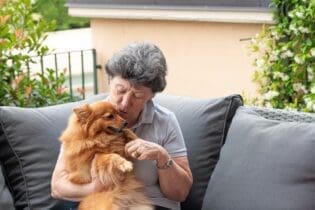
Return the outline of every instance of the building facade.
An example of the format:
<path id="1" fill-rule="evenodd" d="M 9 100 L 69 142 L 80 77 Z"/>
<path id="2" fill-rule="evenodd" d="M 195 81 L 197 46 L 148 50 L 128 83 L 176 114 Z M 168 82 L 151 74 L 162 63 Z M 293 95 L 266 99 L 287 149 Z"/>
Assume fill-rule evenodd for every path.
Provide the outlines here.
<path id="1" fill-rule="evenodd" d="M 242 0 L 236 1 L 230 0 L 144 0 L 70 0 L 67 3 L 70 15 L 81 17 L 87 17 L 91 19 L 92 43 L 97 52 L 97 59 L 102 68 L 98 73 L 100 91 L 107 91 L 108 87 L 103 67 L 108 58 L 117 50 L 129 43 L 137 41 L 147 41 L 152 42 L 159 46 L 166 56 L 169 70 L 167 78 L 168 85 L 165 92 L 171 94 L 198 97 L 217 97 L 234 93 L 243 93 L 249 96 L 254 95 L 256 89 L 252 79 L 254 69 L 252 64 L 253 60 L 249 49 L 250 39 L 257 33 L 261 31 L 263 25 L 273 24 L 271 12 L 268 6 L 269 0 Z"/>

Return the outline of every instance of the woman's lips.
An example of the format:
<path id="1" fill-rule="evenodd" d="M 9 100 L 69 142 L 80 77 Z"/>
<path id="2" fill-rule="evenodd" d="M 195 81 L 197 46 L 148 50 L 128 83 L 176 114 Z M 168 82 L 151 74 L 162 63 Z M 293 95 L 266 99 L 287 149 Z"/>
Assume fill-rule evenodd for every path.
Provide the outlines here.
<path id="1" fill-rule="evenodd" d="M 127 112 L 128 111 L 118 110 L 119 113 L 126 114 Z"/>
<path id="2" fill-rule="evenodd" d="M 122 111 L 118 111 L 119 115 L 122 116 L 122 117 L 127 115 L 127 112 Z"/>

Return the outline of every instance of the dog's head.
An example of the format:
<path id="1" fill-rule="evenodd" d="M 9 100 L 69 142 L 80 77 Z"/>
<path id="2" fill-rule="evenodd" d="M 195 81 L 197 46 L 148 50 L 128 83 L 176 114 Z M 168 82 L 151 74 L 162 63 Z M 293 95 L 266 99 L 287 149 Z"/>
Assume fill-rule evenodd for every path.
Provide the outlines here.
<path id="1" fill-rule="evenodd" d="M 102 101 L 89 104 L 85 104 L 75 108 L 73 110 L 77 118 L 77 122 L 81 124 L 81 126 L 89 137 L 93 137 L 100 133 L 104 132 L 109 135 L 116 135 L 121 132 L 123 128 L 127 127 L 127 121 L 120 117 L 117 111 L 111 103 L 107 102 Z"/>

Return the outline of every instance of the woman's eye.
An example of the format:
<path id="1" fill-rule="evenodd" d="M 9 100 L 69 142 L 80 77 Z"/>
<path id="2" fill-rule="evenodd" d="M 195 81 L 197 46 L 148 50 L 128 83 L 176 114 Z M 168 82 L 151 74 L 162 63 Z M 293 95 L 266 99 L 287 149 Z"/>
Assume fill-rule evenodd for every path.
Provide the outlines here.
<path id="1" fill-rule="evenodd" d="M 139 98 L 140 99 L 144 97 L 144 95 L 142 94 L 136 94 L 138 93 L 134 94 L 134 95 L 135 98 Z"/>
<path id="2" fill-rule="evenodd" d="M 119 94 L 120 95 L 125 93 L 125 91 L 123 90 L 117 90 L 117 94 Z"/>
<path id="3" fill-rule="evenodd" d="M 116 94 L 118 95 L 122 95 L 126 93 L 126 90 L 123 88 L 119 86 L 119 87 L 116 88 Z"/>

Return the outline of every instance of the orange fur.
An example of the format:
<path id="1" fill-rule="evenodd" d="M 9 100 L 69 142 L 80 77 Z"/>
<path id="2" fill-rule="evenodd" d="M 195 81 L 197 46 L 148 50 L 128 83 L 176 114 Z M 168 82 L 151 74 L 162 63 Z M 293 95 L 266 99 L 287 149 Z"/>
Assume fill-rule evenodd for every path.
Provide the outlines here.
<path id="1" fill-rule="evenodd" d="M 96 172 L 101 182 L 107 185 L 108 189 L 88 196 L 81 201 L 79 206 L 79 210 L 111 210 L 144 209 L 148 210 L 153 208 L 143 192 L 143 186 L 136 178 L 134 172 L 132 163 L 125 155 L 124 147 L 126 143 L 137 138 L 135 134 L 129 129 L 125 128 L 126 124 L 125 120 L 121 118 L 115 108 L 109 102 L 97 102 L 90 104 L 86 104 L 73 109 L 74 112 L 69 119 L 68 125 L 60 137 L 63 144 L 66 169 L 69 172 L 69 181 L 79 184 L 83 184 L 91 182 L 91 167 L 95 167 Z M 94 158 L 94 165 L 91 164 Z"/>

